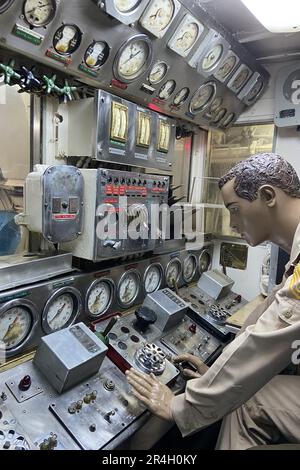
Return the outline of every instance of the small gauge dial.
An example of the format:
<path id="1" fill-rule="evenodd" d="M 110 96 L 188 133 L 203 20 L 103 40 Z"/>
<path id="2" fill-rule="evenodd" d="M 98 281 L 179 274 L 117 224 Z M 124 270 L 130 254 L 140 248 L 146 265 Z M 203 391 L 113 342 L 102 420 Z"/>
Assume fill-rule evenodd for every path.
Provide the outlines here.
<path id="1" fill-rule="evenodd" d="M 183 271 L 183 277 L 186 282 L 191 282 L 195 274 L 197 266 L 197 261 L 195 256 L 191 254 L 184 260 Z"/>
<path id="2" fill-rule="evenodd" d="M 248 79 L 250 75 L 250 70 L 247 68 L 242 68 L 235 78 L 232 84 L 231 88 L 235 91 L 239 91 L 244 85 Z"/>
<path id="3" fill-rule="evenodd" d="M 104 314 L 107 310 L 112 300 L 113 294 L 113 286 L 111 282 L 107 280 L 102 280 L 100 281 L 96 281 L 91 287 L 87 295 L 87 303 L 88 311 L 91 316 L 97 317 Z"/>
<path id="4" fill-rule="evenodd" d="M 118 297 L 120 302 L 123 307 L 128 306 L 133 303 L 138 294 L 139 290 L 139 283 L 140 281 L 138 273 L 134 271 L 129 271 L 123 275 L 120 280 L 118 287 Z"/>
<path id="5" fill-rule="evenodd" d="M 139 4 L 142 1 L 140 0 L 113 0 L 115 7 L 118 10 L 122 13 L 126 13 L 130 12 L 136 8 Z M 108 0 L 110 1 L 112 0 Z"/>
<path id="6" fill-rule="evenodd" d="M 146 10 L 141 19 L 141 25 L 155 34 L 158 34 L 166 28 L 170 23 L 173 17 L 175 9 L 174 0 L 154 0 L 149 6 Z"/>
<path id="7" fill-rule="evenodd" d="M 162 61 L 155 63 L 151 70 L 148 78 L 149 82 L 154 85 L 160 82 L 165 76 L 168 70 L 168 67 L 166 63 Z"/>
<path id="8" fill-rule="evenodd" d="M 216 87 L 214 83 L 208 83 L 203 85 L 202 85 L 193 96 L 191 99 L 190 104 L 190 112 L 194 114 L 195 114 L 202 111 L 203 110 L 210 104 L 214 97 L 216 92 Z"/>
<path id="9" fill-rule="evenodd" d="M 223 127 L 227 127 L 232 123 L 235 118 L 235 114 L 234 113 L 230 113 L 225 119 L 223 122 Z"/>
<path id="10" fill-rule="evenodd" d="M 144 281 L 144 288 L 147 294 L 155 291 L 160 287 L 162 280 L 162 269 L 160 265 L 158 264 L 153 264 L 148 267 L 145 274 Z"/>
<path id="11" fill-rule="evenodd" d="M 215 113 L 222 104 L 223 100 L 221 97 L 217 97 L 212 103 L 209 109 L 210 114 L 211 114 Z"/>
<path id="12" fill-rule="evenodd" d="M 15 306 L 5 311 L 0 317 L 0 341 L 2 341 L 7 349 L 14 349 L 20 345 L 23 342 L 30 332 L 33 321 L 32 315 L 28 309 L 22 306 Z"/>
<path id="13" fill-rule="evenodd" d="M 122 81 L 129 82 L 135 79 L 145 71 L 150 64 L 152 55 L 151 41 L 146 35 L 139 35 L 126 42 L 119 51 L 116 57 L 114 65 L 114 71 L 117 78 Z"/>
<path id="14" fill-rule="evenodd" d="M 221 57 L 223 52 L 223 48 L 222 44 L 216 44 L 213 48 L 209 50 L 202 61 L 202 68 L 204 71 L 208 71 L 212 69 L 219 61 Z"/>
<path id="15" fill-rule="evenodd" d="M 176 87 L 176 83 L 175 80 L 169 80 L 163 84 L 159 91 L 158 95 L 159 99 L 163 100 L 167 100 L 172 94 L 174 91 Z"/>
<path id="16" fill-rule="evenodd" d="M 212 121 L 212 123 L 217 124 L 221 121 L 226 114 L 227 110 L 224 108 L 220 108 L 222 109 L 217 110 L 214 115 Z"/>
<path id="17" fill-rule="evenodd" d="M 238 60 L 236 56 L 234 55 L 229 55 L 224 61 L 218 71 L 217 75 L 220 80 L 225 80 L 229 75 L 232 71 L 237 63 Z"/>
<path id="18" fill-rule="evenodd" d="M 203 250 L 201 254 L 199 256 L 199 269 L 200 273 L 204 273 L 203 272 L 208 270 L 210 266 L 211 262 L 211 257 L 210 253 L 206 250 Z"/>
<path id="19" fill-rule="evenodd" d="M 85 64 L 90 68 L 95 70 L 102 66 L 106 61 L 109 55 L 110 49 L 107 43 L 103 41 L 94 41 L 94 42 L 90 44 L 85 53 L 84 60 Z"/>
<path id="20" fill-rule="evenodd" d="M 53 41 L 53 46 L 56 52 L 63 55 L 68 55 L 73 53 L 77 50 L 80 45 L 82 37 L 82 33 L 79 28 L 75 25 L 66 24 L 58 28 L 54 36 Z"/>
<path id="21" fill-rule="evenodd" d="M 28 24 L 35 27 L 41 27 L 45 26 L 51 22 L 55 15 L 57 6 L 55 0 L 26 0 L 24 3 L 23 10 L 24 16 Z"/>
<path id="22" fill-rule="evenodd" d="M 190 91 L 188 87 L 184 87 L 176 94 L 173 100 L 173 104 L 176 106 L 180 106 L 181 105 L 185 102 L 189 95 Z"/>
<path id="23" fill-rule="evenodd" d="M 47 334 L 61 329 L 70 325 L 74 322 L 81 309 L 81 297 L 79 292 L 73 288 L 67 287 L 58 290 L 47 301 L 43 312 L 42 321 L 43 329 Z"/>
<path id="24" fill-rule="evenodd" d="M 16 0 L 0 0 L 0 14 L 4 13 L 14 2 Z"/>
<path id="25" fill-rule="evenodd" d="M 167 285 L 172 288 L 174 287 L 174 282 L 177 283 L 179 279 L 179 277 L 181 273 L 181 263 L 179 259 L 173 259 L 168 263 L 165 274 Z"/>
<path id="26" fill-rule="evenodd" d="M 252 102 L 258 95 L 261 91 L 263 87 L 264 83 L 262 77 L 259 77 L 256 82 L 251 89 L 247 96 L 247 100 L 248 102 Z"/>

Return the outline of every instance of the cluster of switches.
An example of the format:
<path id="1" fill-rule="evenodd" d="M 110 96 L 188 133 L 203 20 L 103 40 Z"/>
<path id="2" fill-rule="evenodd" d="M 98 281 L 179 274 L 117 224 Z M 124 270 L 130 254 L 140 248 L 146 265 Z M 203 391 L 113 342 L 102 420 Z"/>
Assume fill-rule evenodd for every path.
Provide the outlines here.
<path id="1" fill-rule="evenodd" d="M 83 398 L 84 399 L 79 399 L 78 401 L 74 402 L 71 403 L 68 408 L 68 412 L 71 414 L 75 414 L 75 413 L 80 411 L 82 408 L 84 404 L 88 404 L 92 403 L 96 400 L 97 396 L 97 391 L 95 390 L 91 391 L 93 392 L 88 393 L 87 392 Z"/>

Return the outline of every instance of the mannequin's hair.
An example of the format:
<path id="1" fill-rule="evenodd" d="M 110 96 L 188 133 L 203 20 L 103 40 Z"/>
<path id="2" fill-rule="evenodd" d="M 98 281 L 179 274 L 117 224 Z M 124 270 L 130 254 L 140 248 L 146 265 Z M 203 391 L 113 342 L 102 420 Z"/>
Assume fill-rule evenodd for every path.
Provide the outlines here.
<path id="1" fill-rule="evenodd" d="M 296 172 L 289 162 L 280 156 L 273 153 L 261 153 L 252 156 L 245 160 L 238 163 L 223 176 L 219 179 L 219 187 L 220 189 L 229 181 L 235 178 L 234 185 L 235 193 L 240 197 L 252 201 L 256 200 L 258 196 L 258 190 L 262 185 L 269 184 L 275 187 L 279 188 L 291 197 L 300 198 L 300 182 Z"/>

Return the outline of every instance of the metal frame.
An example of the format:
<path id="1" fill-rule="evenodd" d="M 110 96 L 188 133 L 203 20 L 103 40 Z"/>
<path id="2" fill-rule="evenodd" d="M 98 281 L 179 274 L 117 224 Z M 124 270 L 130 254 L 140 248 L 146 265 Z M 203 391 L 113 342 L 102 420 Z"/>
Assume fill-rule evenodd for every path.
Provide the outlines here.
<path id="1" fill-rule="evenodd" d="M 113 280 L 107 277 L 102 277 L 104 278 L 97 279 L 91 284 L 86 293 L 85 300 L 85 311 L 84 313 L 91 319 L 98 319 L 102 317 L 107 311 L 110 307 L 112 303 L 116 291 L 116 287 L 115 284 Z M 99 314 L 92 314 L 89 309 L 88 304 L 89 297 L 92 291 L 98 284 L 102 283 L 104 282 L 110 286 L 111 290 L 111 294 L 110 299 L 105 309 Z"/>
<path id="2" fill-rule="evenodd" d="M 97 6 L 107 13 L 109 15 L 126 25 L 132 23 L 138 19 L 142 12 L 144 7 L 145 7 L 149 0 L 141 0 L 137 1 L 137 5 L 131 11 L 127 12 L 121 12 L 115 5 L 115 0 L 94 0 Z"/>
<path id="3" fill-rule="evenodd" d="M 45 333 L 49 334 L 59 330 L 52 330 L 48 322 L 47 317 L 48 312 L 50 307 L 55 299 L 64 294 L 64 293 L 69 294 L 75 299 L 77 303 L 76 308 L 76 314 L 72 315 L 66 324 L 63 325 L 63 329 L 73 324 L 79 316 L 82 310 L 83 305 L 81 295 L 79 291 L 73 287 L 62 287 L 55 291 L 48 299 L 43 310 L 42 317 L 42 327 Z"/>

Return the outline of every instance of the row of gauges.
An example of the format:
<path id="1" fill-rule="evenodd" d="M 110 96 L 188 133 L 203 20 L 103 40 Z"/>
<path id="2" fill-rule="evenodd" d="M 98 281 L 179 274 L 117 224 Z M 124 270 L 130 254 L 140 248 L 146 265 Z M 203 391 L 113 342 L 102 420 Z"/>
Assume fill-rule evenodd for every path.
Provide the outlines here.
<path id="1" fill-rule="evenodd" d="M 130 269 L 122 275 L 116 287 L 113 280 L 105 277 L 94 281 L 90 286 L 86 295 L 85 310 L 87 315 L 92 319 L 98 318 L 107 312 L 116 294 L 118 303 L 121 308 L 127 308 L 133 305 L 142 287 L 141 276 L 138 270 Z M 7 352 L 16 352 L 29 341 L 39 317 L 38 312 L 33 302 L 24 299 L 10 300 L 0 310 L 0 340 L 6 347 Z M 170 260 L 163 274 L 163 266 L 159 263 L 153 263 L 146 269 L 143 280 L 143 286 L 145 294 L 151 293 L 160 288 L 163 282 L 164 274 L 166 282 L 169 287 L 174 287 L 174 282 L 177 283 L 181 275 L 186 283 L 193 281 L 197 268 L 202 272 L 208 269 L 211 260 L 209 252 L 203 250 L 198 259 L 194 254 L 188 254 L 183 263 L 177 257 Z M 52 294 L 45 304 L 42 315 L 42 330 L 47 334 L 66 327 L 73 323 L 82 311 L 83 305 L 81 293 L 73 287 L 61 287 Z"/>

